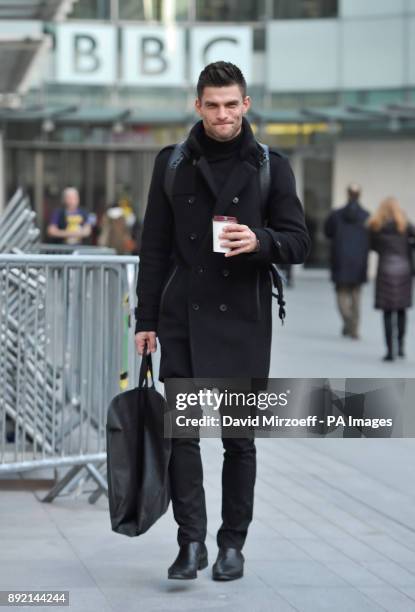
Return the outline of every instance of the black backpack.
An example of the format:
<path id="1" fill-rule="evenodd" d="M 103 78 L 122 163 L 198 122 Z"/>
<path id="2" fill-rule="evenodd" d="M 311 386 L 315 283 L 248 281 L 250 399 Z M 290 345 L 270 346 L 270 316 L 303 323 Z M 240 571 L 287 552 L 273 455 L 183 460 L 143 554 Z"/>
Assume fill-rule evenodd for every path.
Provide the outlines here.
<path id="1" fill-rule="evenodd" d="M 174 184 L 177 168 L 184 158 L 189 156 L 185 141 L 183 141 L 175 145 L 167 164 L 164 180 L 164 190 L 171 204 L 173 201 L 173 192 Z M 271 178 L 271 173 L 269 151 L 269 146 L 263 143 L 258 143 L 262 149 L 262 154 L 260 162 L 259 177 L 261 200 L 261 209 L 262 217 L 264 220 L 266 206 L 270 190 Z M 279 271 L 275 264 L 271 264 L 269 268 L 270 270 L 274 287 L 277 291 L 277 293 L 272 292 L 272 295 L 277 298 L 279 309 L 279 317 L 283 325 L 286 314 L 282 280 Z"/>

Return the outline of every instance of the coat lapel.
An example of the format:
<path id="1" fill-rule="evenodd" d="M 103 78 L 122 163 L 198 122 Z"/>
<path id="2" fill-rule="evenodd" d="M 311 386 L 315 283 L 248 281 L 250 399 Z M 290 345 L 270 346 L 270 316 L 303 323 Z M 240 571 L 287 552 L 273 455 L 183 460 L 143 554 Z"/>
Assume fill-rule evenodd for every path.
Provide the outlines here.
<path id="1" fill-rule="evenodd" d="M 202 121 L 197 122 L 193 127 L 185 143 L 190 157 L 193 157 L 193 163 L 198 169 L 204 181 L 208 187 L 215 201 L 213 212 L 214 215 L 224 215 L 233 202 L 233 199 L 239 195 L 248 183 L 258 171 L 255 160 L 258 155 L 258 147 L 253 135 L 249 122 L 244 117 L 242 121 L 243 123 L 243 141 L 242 139 L 240 158 L 236 162 L 226 182 L 219 193 L 209 165 L 203 154 L 202 148 L 200 144 L 200 136 L 204 129 Z M 251 159 L 252 163 L 247 160 Z"/>
<path id="2" fill-rule="evenodd" d="M 243 190 L 247 183 L 252 179 L 253 175 L 257 173 L 257 169 L 252 164 L 245 160 L 238 160 L 235 164 L 226 182 L 217 197 L 213 212 L 213 215 L 224 215 L 232 204 L 234 198 L 238 196 Z"/>
<path id="3" fill-rule="evenodd" d="M 218 195 L 217 188 L 214 179 L 209 165 L 205 157 L 201 156 L 197 162 L 197 166 L 199 170 L 207 185 L 211 191 L 216 201 Z"/>

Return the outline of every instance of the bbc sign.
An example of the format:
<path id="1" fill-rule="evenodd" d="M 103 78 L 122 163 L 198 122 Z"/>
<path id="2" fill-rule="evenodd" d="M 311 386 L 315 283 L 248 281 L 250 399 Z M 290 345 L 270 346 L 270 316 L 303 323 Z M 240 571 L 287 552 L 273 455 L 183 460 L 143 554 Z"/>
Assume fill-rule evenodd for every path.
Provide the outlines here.
<path id="1" fill-rule="evenodd" d="M 108 85 L 116 83 L 131 86 L 179 86 L 196 83 L 200 72 L 206 64 L 214 61 L 225 60 L 237 64 L 243 72 L 247 81 L 251 80 L 252 31 L 250 27 L 242 26 L 193 27 L 190 31 L 189 67 L 186 61 L 186 30 L 175 25 L 167 26 L 146 26 L 126 25 L 119 29 L 112 25 L 77 23 L 59 24 L 56 29 L 56 80 L 62 83 Z M 118 61 L 119 33 L 121 45 L 121 62 Z"/>

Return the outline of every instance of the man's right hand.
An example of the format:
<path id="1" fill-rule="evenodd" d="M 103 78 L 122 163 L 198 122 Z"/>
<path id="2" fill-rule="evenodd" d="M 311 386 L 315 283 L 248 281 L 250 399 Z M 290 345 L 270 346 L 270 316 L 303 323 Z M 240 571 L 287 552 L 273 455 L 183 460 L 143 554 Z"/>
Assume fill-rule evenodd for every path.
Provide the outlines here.
<path id="1" fill-rule="evenodd" d="M 147 343 L 148 350 L 152 353 L 156 351 L 157 348 L 156 333 L 155 331 L 142 331 L 144 332 L 139 332 L 135 334 L 135 341 L 136 349 L 139 355 L 143 355 L 145 344 Z"/>

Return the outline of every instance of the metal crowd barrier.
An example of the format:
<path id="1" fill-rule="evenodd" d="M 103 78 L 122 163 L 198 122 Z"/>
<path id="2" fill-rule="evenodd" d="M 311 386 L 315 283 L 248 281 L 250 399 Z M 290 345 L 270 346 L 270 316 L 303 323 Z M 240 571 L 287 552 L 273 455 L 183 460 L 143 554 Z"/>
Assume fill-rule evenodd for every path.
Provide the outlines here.
<path id="1" fill-rule="evenodd" d="M 53 254 L 94 255 L 116 255 L 117 253 L 115 249 L 107 247 L 103 247 L 91 245 L 72 245 L 48 243 L 37 243 L 31 252 L 35 252 L 38 254 Z"/>
<path id="2" fill-rule="evenodd" d="M 28 197 L 23 194 L 23 189 L 18 189 L 7 205 L 0 218 L 0 252 L 9 252 L 15 250 L 28 251 L 32 250 L 39 241 L 40 231 L 35 224 L 36 213 L 32 210 Z"/>
<path id="3" fill-rule="evenodd" d="M 62 480 L 57 483 L 43 500 L 50 501 L 70 484 L 79 481 L 81 469 L 85 468 L 98 487 L 90 497 L 91 503 L 108 490 L 102 471 L 106 461 L 106 410 L 111 398 L 122 390 L 137 385 L 138 364 L 131 325 L 138 258 L 129 256 L 55 255 L 33 255 L 0 254 L 0 474 L 23 472 L 44 467 L 52 468 L 71 467 Z"/>

